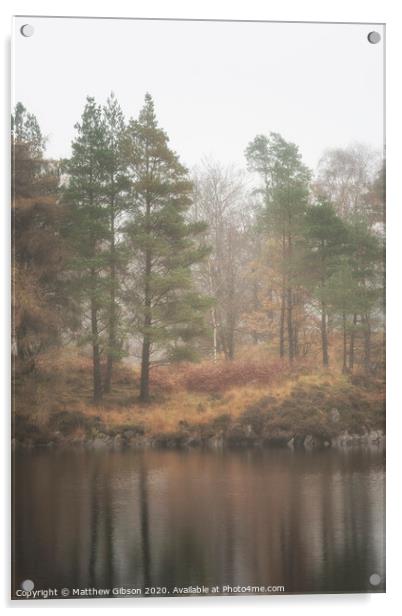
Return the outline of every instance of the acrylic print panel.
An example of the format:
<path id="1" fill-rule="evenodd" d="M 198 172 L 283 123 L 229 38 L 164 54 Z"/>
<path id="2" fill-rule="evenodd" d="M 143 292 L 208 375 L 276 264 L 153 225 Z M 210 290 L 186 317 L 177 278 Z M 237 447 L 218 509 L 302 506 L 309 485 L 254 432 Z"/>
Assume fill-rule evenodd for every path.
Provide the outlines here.
<path id="1" fill-rule="evenodd" d="M 15 17 L 13 60 L 13 526 L 12 595 L 14 599 L 252 594 L 385 592 L 384 517 L 384 204 L 383 65 L 385 29 L 381 24 L 285 23 Z"/>

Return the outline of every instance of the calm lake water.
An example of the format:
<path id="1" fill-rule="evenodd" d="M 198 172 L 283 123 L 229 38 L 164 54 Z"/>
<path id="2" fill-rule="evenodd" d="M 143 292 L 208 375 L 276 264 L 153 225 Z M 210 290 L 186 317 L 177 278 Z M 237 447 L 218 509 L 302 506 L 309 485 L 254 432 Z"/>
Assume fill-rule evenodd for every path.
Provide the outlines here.
<path id="1" fill-rule="evenodd" d="M 284 585 L 287 593 L 384 591 L 385 563 L 384 532 L 384 453 L 375 450 L 310 452 L 282 450 L 206 452 L 194 451 L 88 451 L 19 451 L 15 456 L 14 588 L 19 588 L 24 579 L 34 580 L 35 588 L 59 588 L 166 587 L 168 592 L 174 587 L 230 585 Z M 379 574 L 381 582 L 373 587 L 368 580 L 372 574 Z"/>

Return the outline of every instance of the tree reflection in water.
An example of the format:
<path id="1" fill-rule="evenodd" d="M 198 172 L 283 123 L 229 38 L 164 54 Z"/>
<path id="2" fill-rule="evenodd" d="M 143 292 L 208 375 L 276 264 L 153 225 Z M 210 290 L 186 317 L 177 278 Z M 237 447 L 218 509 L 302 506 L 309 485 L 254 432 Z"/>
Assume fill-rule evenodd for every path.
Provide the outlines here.
<path id="1" fill-rule="evenodd" d="M 369 583 L 370 574 L 377 573 L 384 579 L 384 456 L 382 451 L 348 451 L 296 452 L 276 450 L 226 452 L 128 451 L 53 451 L 18 452 L 15 458 L 15 509 L 14 582 L 17 587 L 24 578 L 33 579 L 37 586 L 75 587 L 229 585 L 285 585 L 287 592 L 360 592 L 384 589 L 383 583 L 373 589 Z"/>

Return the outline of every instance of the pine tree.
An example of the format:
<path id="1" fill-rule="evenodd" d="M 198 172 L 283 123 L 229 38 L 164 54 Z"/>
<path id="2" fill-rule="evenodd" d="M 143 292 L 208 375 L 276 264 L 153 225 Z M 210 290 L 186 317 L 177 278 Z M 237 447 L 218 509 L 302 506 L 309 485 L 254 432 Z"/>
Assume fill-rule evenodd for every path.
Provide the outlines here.
<path id="1" fill-rule="evenodd" d="M 45 148 L 46 140 L 43 136 L 37 119 L 35 115 L 31 113 L 29 113 L 22 103 L 18 102 L 15 107 L 14 113 L 11 119 L 11 124 L 13 140 L 13 145 L 18 145 L 25 144 L 28 148 L 32 159 L 41 159 Z"/>
<path id="2" fill-rule="evenodd" d="M 330 316 L 334 327 L 341 326 L 343 341 L 343 372 L 353 369 L 356 337 L 360 333 L 363 339 L 363 364 L 366 371 L 370 370 L 372 319 L 373 311 L 380 308 L 379 303 L 382 295 L 381 274 L 383 256 L 380 239 L 360 219 L 346 223 L 337 215 L 333 205 L 322 199 L 307 210 L 305 218 L 305 256 L 300 265 L 299 277 L 310 291 L 314 310 L 319 306 L 323 366 L 329 366 L 328 320 Z"/>
<path id="3" fill-rule="evenodd" d="M 270 133 L 269 138 L 259 135 L 247 146 L 246 155 L 249 169 L 258 173 L 263 181 L 263 212 L 261 220 L 272 243 L 273 259 L 277 261 L 281 279 L 279 327 L 279 353 L 282 358 L 285 354 L 285 333 L 287 333 L 288 356 L 291 363 L 298 352 L 298 322 L 295 318 L 295 309 L 302 301 L 302 291 L 297 286 L 294 271 L 299 258 L 298 251 L 298 243 L 302 232 L 303 218 L 307 206 L 310 172 L 302 162 L 298 147 L 294 144 L 286 141 L 278 133 Z"/>
<path id="4" fill-rule="evenodd" d="M 146 93 L 145 102 L 137 120 L 131 120 L 127 129 L 126 150 L 132 182 L 132 212 L 126 230 L 136 263 L 132 270 L 135 284 L 130 297 L 135 325 L 141 336 L 141 361 L 140 400 L 147 403 L 150 398 L 149 378 L 152 354 L 156 352 L 168 354 L 171 359 L 187 357 L 191 340 L 203 331 L 203 312 L 209 303 L 192 289 L 191 266 L 203 259 L 207 252 L 205 248 L 195 246 L 194 237 L 205 229 L 204 223 L 190 223 L 186 216 L 191 204 L 192 185 L 188 178 L 187 170 L 180 162 L 176 153 L 169 148 L 167 135 L 157 124 L 152 97 Z"/>
<path id="5" fill-rule="evenodd" d="M 350 363 L 353 369 L 354 345 L 355 335 L 361 333 L 363 340 L 363 367 L 368 374 L 371 370 L 371 342 L 373 326 L 376 319 L 382 324 L 384 309 L 384 253 L 383 238 L 377 235 L 364 220 L 359 219 L 349 224 L 351 255 L 350 265 L 355 282 L 354 297 L 355 308 L 354 327 L 354 334 L 351 338 L 350 352 L 351 356 Z"/>
<path id="6" fill-rule="evenodd" d="M 105 393 L 110 392 L 111 388 L 114 361 L 122 356 L 122 339 L 121 312 L 118 301 L 120 285 L 120 275 L 126 259 L 126 253 L 124 244 L 121 240 L 121 228 L 127 201 L 126 197 L 129 186 L 126 164 L 122 149 L 125 126 L 123 113 L 113 93 L 112 93 L 103 109 L 103 117 L 105 129 L 106 148 L 105 167 L 106 176 L 105 183 L 105 207 L 107 211 L 109 266 L 108 270 L 109 300 L 107 323 L 106 364 L 103 389 Z"/>
<path id="7" fill-rule="evenodd" d="M 108 289 L 108 281 L 103 274 L 110 263 L 110 256 L 106 248 L 108 239 L 110 239 L 108 210 L 105 206 L 106 198 L 108 151 L 105 126 L 102 116 L 102 110 L 92 97 L 88 97 L 80 122 L 75 125 L 77 135 L 72 144 L 72 155 L 65 165 L 68 177 L 64 198 L 69 208 L 69 223 L 66 230 L 74 257 L 70 260 L 70 268 L 73 275 L 72 286 L 83 309 L 83 327 L 89 321 L 89 330 L 82 338 L 82 342 L 90 342 L 92 348 L 93 370 L 93 399 L 96 404 L 101 401 L 103 392 L 101 366 L 101 358 L 104 344 L 105 313 L 109 298 Z"/>
<path id="8" fill-rule="evenodd" d="M 328 316 L 335 303 L 335 292 L 339 303 L 339 281 L 344 281 L 344 277 L 340 278 L 339 273 L 349 249 L 349 236 L 347 228 L 343 221 L 338 217 L 332 204 L 322 199 L 307 209 L 305 217 L 305 234 L 306 244 L 305 249 L 306 253 L 302 265 L 300 276 L 311 293 L 313 299 L 319 304 L 322 356 L 323 367 L 329 367 Z M 347 309 L 343 306 L 342 314 Z M 345 305 L 345 297 L 341 300 Z"/>

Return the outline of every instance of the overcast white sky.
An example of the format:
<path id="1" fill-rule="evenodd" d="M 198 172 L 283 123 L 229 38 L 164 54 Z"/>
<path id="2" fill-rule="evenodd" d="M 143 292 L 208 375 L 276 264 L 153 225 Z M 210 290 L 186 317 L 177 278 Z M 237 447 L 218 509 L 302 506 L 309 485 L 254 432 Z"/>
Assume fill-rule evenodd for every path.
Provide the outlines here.
<path id="1" fill-rule="evenodd" d="M 383 26 L 320 24 L 117 20 L 36 17 L 15 19 L 14 67 L 14 102 L 20 101 L 38 117 L 43 133 L 48 136 L 48 154 L 53 157 L 68 156 L 75 122 L 80 119 L 86 95 L 92 95 L 102 104 L 113 89 L 127 117 L 136 116 L 142 105 L 145 92 L 149 91 L 153 96 L 160 125 L 166 130 L 183 163 L 191 167 L 207 154 L 221 161 L 245 166 L 244 151 L 249 141 L 257 134 L 275 131 L 299 145 L 304 161 L 314 169 L 324 149 L 360 141 L 382 151 L 383 143 L 383 40 L 377 45 L 368 44 L 367 33 L 374 29 L 383 34 Z M 33 37 L 23 38 L 18 29 L 27 22 L 35 28 Z"/>

